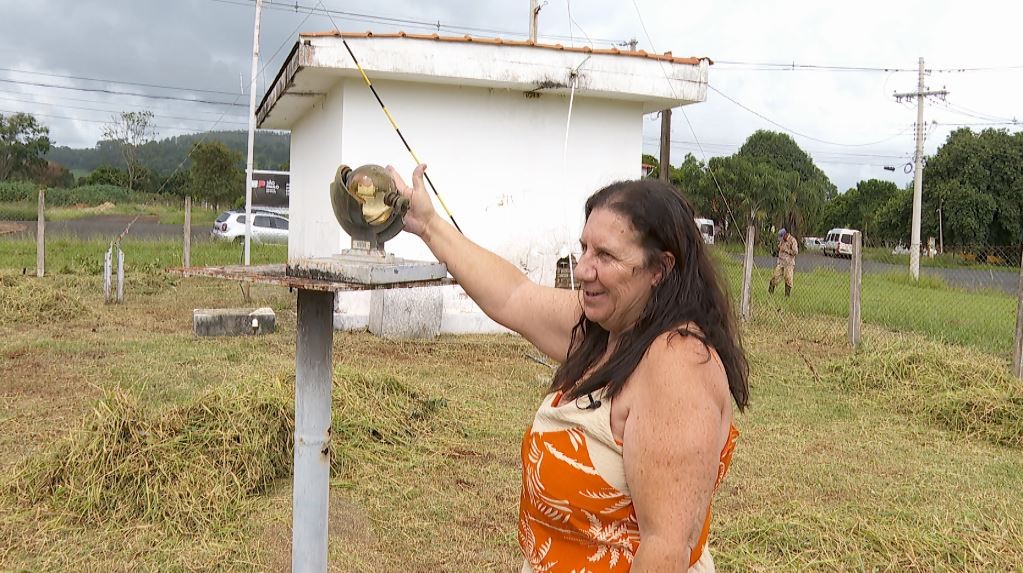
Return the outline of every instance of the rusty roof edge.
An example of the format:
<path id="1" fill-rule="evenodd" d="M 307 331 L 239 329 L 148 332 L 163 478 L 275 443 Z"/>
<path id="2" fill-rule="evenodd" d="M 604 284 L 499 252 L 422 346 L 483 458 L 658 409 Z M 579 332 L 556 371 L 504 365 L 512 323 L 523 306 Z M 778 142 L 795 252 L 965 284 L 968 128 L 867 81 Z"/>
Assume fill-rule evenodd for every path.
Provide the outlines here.
<path id="1" fill-rule="evenodd" d="M 680 64 L 697 65 L 703 61 L 707 61 L 709 65 L 714 65 L 713 59 L 705 56 L 693 57 L 675 57 L 670 51 L 662 54 L 653 53 L 642 50 L 632 51 L 615 48 L 604 49 L 594 48 L 590 46 L 568 47 L 558 44 L 545 44 L 527 40 L 507 40 L 498 38 L 473 37 L 468 35 L 462 36 L 441 36 L 435 33 L 431 34 L 411 34 L 404 32 L 391 33 L 355 32 L 342 32 L 334 30 L 325 32 L 308 32 L 299 34 L 300 38 L 311 38 L 340 37 L 344 39 L 392 39 L 403 38 L 419 40 L 432 40 L 446 42 L 455 42 L 524 47 L 533 47 L 545 49 L 603 55 L 619 55 L 633 57 L 638 57 Z"/>
<path id="2" fill-rule="evenodd" d="M 279 99 L 284 93 L 301 66 L 297 64 L 300 60 L 298 53 L 301 46 L 301 41 L 297 41 L 271 83 L 271 87 L 264 95 L 256 109 L 256 126 L 259 127 L 267 118 Z"/>

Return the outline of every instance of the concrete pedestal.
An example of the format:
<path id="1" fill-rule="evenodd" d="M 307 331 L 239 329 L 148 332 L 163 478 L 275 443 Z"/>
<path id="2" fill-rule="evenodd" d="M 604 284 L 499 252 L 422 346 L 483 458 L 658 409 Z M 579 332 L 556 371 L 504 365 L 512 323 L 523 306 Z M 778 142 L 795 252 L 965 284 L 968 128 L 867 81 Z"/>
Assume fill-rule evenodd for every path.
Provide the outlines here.
<path id="1" fill-rule="evenodd" d="M 439 335 L 443 314 L 443 295 L 438 288 L 423 288 L 419 289 L 400 289 L 374 290 L 371 295 L 368 329 L 372 333 L 383 338 L 432 338 Z"/>

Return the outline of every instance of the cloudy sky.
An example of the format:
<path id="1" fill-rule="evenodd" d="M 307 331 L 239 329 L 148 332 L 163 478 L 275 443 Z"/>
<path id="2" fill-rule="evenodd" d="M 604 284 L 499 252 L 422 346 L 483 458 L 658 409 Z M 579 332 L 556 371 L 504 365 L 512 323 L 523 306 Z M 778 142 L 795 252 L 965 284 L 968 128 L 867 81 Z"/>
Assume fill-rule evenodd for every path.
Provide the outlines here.
<path id="1" fill-rule="evenodd" d="M 713 58 L 707 101 L 674 113 L 672 161 L 677 164 L 687 152 L 699 158 L 731 154 L 757 128 L 788 132 L 843 191 L 863 178 L 884 178 L 903 184 L 912 178 L 903 168 L 912 159 L 915 104 L 896 102 L 891 94 L 916 90 L 918 57 L 926 59 L 928 88 L 949 90 L 945 101 L 933 99 L 926 108 L 927 150 L 931 154 L 959 124 L 1020 130 L 1014 119 L 1023 120 L 1023 55 L 1017 35 L 1023 3 L 1003 1 L 914 0 L 849 2 L 734 0 L 671 2 L 649 0 L 541 0 L 540 41 L 604 47 L 636 38 L 640 49 Z M 124 110 L 152 110 L 160 138 L 209 129 L 245 129 L 248 97 L 241 93 L 250 74 L 254 0 L 0 0 L 0 113 L 32 112 L 48 126 L 57 145 L 93 147 L 111 114 Z M 261 29 L 261 75 L 256 90 L 260 97 L 301 31 L 384 31 L 436 32 L 522 39 L 528 32 L 529 0 L 347 0 L 282 0 L 264 5 Z M 660 119 L 650 115 L 644 123 L 645 151 L 656 155 Z"/>

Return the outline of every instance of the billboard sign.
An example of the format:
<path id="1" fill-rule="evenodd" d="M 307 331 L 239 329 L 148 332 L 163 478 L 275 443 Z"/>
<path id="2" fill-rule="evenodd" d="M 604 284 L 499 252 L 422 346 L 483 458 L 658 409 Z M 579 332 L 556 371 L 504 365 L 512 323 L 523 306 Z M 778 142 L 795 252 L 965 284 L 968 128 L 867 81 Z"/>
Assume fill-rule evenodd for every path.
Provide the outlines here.
<path id="1" fill-rule="evenodd" d="M 276 171 L 264 171 L 254 170 L 252 184 L 252 207 L 265 208 L 276 210 L 288 210 L 290 197 L 290 172 Z"/>

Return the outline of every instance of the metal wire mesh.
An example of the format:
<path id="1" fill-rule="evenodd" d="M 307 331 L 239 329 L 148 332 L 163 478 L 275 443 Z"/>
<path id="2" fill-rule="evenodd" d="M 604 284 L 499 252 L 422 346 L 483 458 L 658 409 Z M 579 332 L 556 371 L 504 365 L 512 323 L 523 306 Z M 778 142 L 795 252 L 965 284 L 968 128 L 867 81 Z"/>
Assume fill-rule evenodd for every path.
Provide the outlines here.
<path id="1" fill-rule="evenodd" d="M 872 335 L 884 332 L 903 332 L 956 344 L 971 346 L 1010 360 L 1013 356 L 1021 277 L 1021 245 L 972 245 L 942 246 L 929 242 L 921 249 L 918 278 L 911 276 L 909 250 L 903 246 L 886 244 L 863 237 L 861 256 L 861 319 L 864 330 L 864 342 L 869 343 Z M 749 320 L 779 322 L 790 335 L 811 341 L 831 340 L 847 336 L 849 327 L 851 282 L 852 240 L 848 240 L 848 249 L 811 237 L 799 237 L 799 250 L 793 270 L 791 291 L 786 293 L 783 269 L 779 268 L 773 237 L 769 241 L 757 240 L 752 259 Z M 714 245 L 715 256 L 728 279 L 737 309 L 741 307 L 744 254 L 742 245 L 733 242 Z M 772 276 L 777 276 L 775 289 L 771 289 Z"/>

